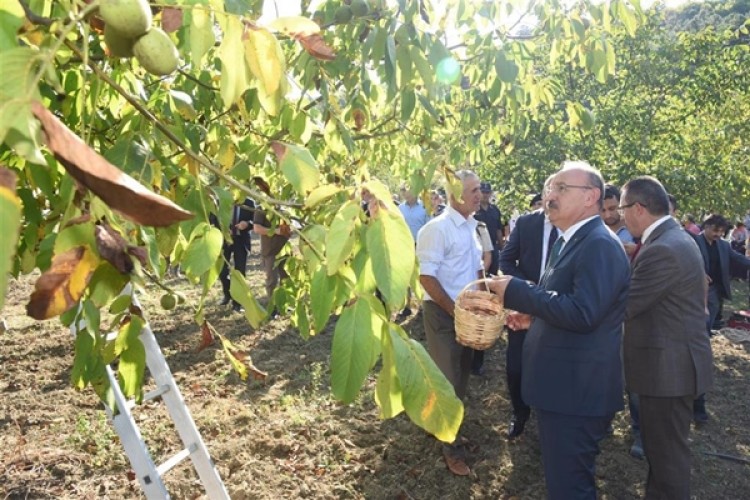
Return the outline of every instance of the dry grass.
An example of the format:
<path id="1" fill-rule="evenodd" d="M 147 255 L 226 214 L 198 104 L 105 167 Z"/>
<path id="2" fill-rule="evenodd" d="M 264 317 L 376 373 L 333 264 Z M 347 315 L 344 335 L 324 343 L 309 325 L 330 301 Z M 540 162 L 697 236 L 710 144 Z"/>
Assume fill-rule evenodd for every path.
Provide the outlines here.
<path id="1" fill-rule="evenodd" d="M 503 437 L 510 406 L 505 388 L 503 339 L 486 355 L 487 376 L 472 379 L 464 429 L 473 450 L 473 475 L 466 478 L 451 477 L 441 460 L 438 443 L 403 417 L 381 422 L 372 395 L 374 376 L 354 405 L 342 406 L 329 397 L 328 365 L 331 331 L 304 342 L 282 317 L 254 332 L 241 318 L 215 305 L 207 316 L 216 328 L 251 353 L 256 365 L 270 374 L 266 381 L 241 383 L 217 348 L 195 352 L 201 337 L 187 306 L 167 313 L 158 308 L 158 292 L 143 298 L 154 330 L 190 408 L 233 499 L 324 498 L 544 498 L 544 489 L 535 424 L 533 418 L 524 437 L 510 444 Z M 74 391 L 68 382 L 72 361 L 72 337 L 56 320 L 38 323 L 22 314 L 32 284 L 27 280 L 13 282 L 3 314 L 11 330 L 0 335 L 0 437 L 0 482 L 7 498 L 131 498 L 141 495 L 117 438 L 102 416 L 101 408 L 92 390 Z M 711 423 L 693 432 L 694 465 L 692 482 L 695 499 L 746 499 L 750 488 L 750 466 L 705 455 L 705 451 L 750 457 L 750 346 L 733 344 L 722 336 L 714 338 L 717 384 L 707 400 Z M 647 465 L 628 456 L 630 441 L 626 412 L 616 417 L 614 435 L 604 442 L 598 462 L 598 483 L 602 499 L 630 499 L 642 497 Z M 178 450 L 178 439 L 159 404 L 136 410 L 143 432 L 158 462 Z M 189 464 L 182 464 L 167 475 L 168 487 L 175 498 L 200 498 L 203 492 Z M 410 318 L 405 325 L 417 339 L 422 335 L 421 316 Z M 171 282 L 194 300 L 196 293 L 183 280 Z M 261 289 L 257 266 L 248 274 L 256 289 Z M 737 300 L 745 301 L 745 288 Z"/>

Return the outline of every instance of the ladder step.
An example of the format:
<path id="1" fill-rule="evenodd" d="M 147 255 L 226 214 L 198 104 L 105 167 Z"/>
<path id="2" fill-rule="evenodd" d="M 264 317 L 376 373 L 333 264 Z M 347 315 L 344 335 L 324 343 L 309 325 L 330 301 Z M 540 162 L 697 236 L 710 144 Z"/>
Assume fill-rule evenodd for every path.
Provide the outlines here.
<path id="1" fill-rule="evenodd" d="M 197 445 L 194 443 L 189 446 L 189 447 L 182 450 L 158 466 L 157 469 L 159 476 L 162 476 L 185 459 L 189 457 L 189 455 L 197 450 Z"/>

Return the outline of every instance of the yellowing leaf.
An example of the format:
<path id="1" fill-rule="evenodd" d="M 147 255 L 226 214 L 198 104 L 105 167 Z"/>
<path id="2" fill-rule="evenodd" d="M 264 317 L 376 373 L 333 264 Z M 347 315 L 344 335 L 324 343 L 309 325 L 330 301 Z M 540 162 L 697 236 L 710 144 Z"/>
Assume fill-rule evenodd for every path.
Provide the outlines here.
<path id="1" fill-rule="evenodd" d="M 356 201 L 347 201 L 337 213 L 333 220 L 326 236 L 326 255 L 328 275 L 333 275 L 337 273 L 339 269 L 350 256 L 354 246 L 357 222 L 363 210 Z"/>
<path id="2" fill-rule="evenodd" d="M 50 268 L 42 274 L 35 284 L 35 289 L 27 306 L 27 314 L 33 318 L 39 320 L 47 319 L 62 314 L 76 304 L 81 297 L 95 268 L 98 264 L 98 260 L 90 248 L 85 246 L 78 246 L 54 257 Z"/>
<path id="3" fill-rule="evenodd" d="M 213 29 L 213 22 L 211 13 L 206 9 L 198 8 L 190 9 L 189 45 L 189 49 L 193 63 L 198 63 L 211 47 L 213 47 L 215 42 L 215 35 Z"/>
<path id="4" fill-rule="evenodd" d="M 331 359 L 331 387 L 333 395 L 344 403 L 349 403 L 353 401 L 380 354 L 380 340 L 384 323 L 381 315 L 376 314 L 368 300 L 360 298 L 352 306 L 346 307 L 337 321 L 333 339 Z"/>
<path id="5" fill-rule="evenodd" d="M 389 334 L 393 349 L 395 364 L 402 393 L 403 406 L 412 421 L 442 441 L 449 443 L 454 442 L 464 415 L 463 403 L 456 397 L 453 387 L 436 365 L 420 343 L 408 337 L 405 332 L 396 325 L 391 325 Z"/>
<path id="6" fill-rule="evenodd" d="M 285 61 L 283 52 L 275 36 L 265 29 L 249 27 L 245 32 L 244 49 L 245 60 L 252 73 L 258 80 L 258 95 L 262 106 L 269 115 L 276 116 L 279 112 L 287 89 Z"/>
<path id="7" fill-rule="evenodd" d="M 311 19 L 299 16 L 291 16 L 287 17 L 281 17 L 274 20 L 267 26 L 270 30 L 279 32 L 291 37 L 295 37 L 300 35 L 305 36 L 320 32 L 320 27 Z"/>
<path id="8" fill-rule="evenodd" d="M 219 163 L 225 171 L 229 170 L 234 164 L 236 156 L 236 151 L 234 145 L 230 142 L 224 141 L 221 145 L 218 152 L 217 159 Z"/>
<path id="9" fill-rule="evenodd" d="M 245 317 L 252 327 L 257 329 L 261 325 L 262 321 L 266 318 L 267 314 L 266 310 L 258 303 L 248 286 L 244 276 L 237 269 L 232 269 L 230 276 L 230 295 L 236 301 L 245 309 Z"/>
<path id="10" fill-rule="evenodd" d="M 225 109 L 229 108 L 239 100 L 250 85 L 250 77 L 245 61 L 242 37 L 243 28 L 240 19 L 235 16 L 228 16 L 226 23 L 226 28 L 219 51 L 219 57 L 222 63 L 220 90 Z"/>
<path id="11" fill-rule="evenodd" d="M 382 339 L 382 367 L 377 379 L 375 393 L 375 399 L 380 409 L 380 418 L 385 419 L 394 417 L 404 411 L 404 407 L 402 401 L 403 393 L 396 369 L 392 344 L 390 339 L 390 335 L 384 335 Z"/>
<path id="12" fill-rule="evenodd" d="M 267 373 L 262 371 L 255 367 L 249 355 L 245 352 L 241 350 L 222 334 L 217 334 L 222 343 L 223 349 L 234 369 L 243 381 L 247 379 L 250 372 L 253 376 L 254 380 L 262 380 L 267 377 Z"/>
<path id="13" fill-rule="evenodd" d="M 307 198 L 304 205 L 306 209 L 314 208 L 316 206 L 320 203 L 343 191 L 343 189 L 333 184 L 325 184 L 314 189 Z"/>
<path id="14" fill-rule="evenodd" d="M 3 235 L 0 239 L 0 310 L 2 310 L 4 303 L 8 277 L 10 274 L 21 222 L 21 204 L 20 200 L 15 193 L 15 189 L 0 185 L 0 235 Z M 11 171 L 4 169 L 0 169 L 0 173 Z"/>
<path id="15" fill-rule="evenodd" d="M 191 96 L 184 92 L 170 89 L 169 94 L 171 99 L 171 103 L 182 118 L 186 120 L 193 120 L 197 117 L 197 113 L 193 105 L 193 100 Z"/>
<path id="16" fill-rule="evenodd" d="M 298 193 L 305 195 L 319 185 L 320 180 L 318 167 L 315 160 L 306 148 L 294 145 L 278 142 L 274 142 L 272 145 L 277 154 L 282 172 Z"/>
<path id="17" fill-rule="evenodd" d="M 391 308 L 400 308 L 405 301 L 409 282 L 414 271 L 415 259 L 415 251 L 413 238 L 401 214 L 394 211 L 380 210 L 377 218 L 370 223 L 366 233 L 366 243 L 378 287 Z"/>

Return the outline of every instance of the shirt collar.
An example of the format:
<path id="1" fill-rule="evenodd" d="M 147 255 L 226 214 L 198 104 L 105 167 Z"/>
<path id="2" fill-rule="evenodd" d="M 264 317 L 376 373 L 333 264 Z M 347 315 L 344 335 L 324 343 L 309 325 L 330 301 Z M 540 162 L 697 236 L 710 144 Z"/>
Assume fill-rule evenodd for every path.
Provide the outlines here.
<path id="1" fill-rule="evenodd" d="M 569 242 L 577 231 L 587 223 L 593 219 L 599 217 L 599 215 L 595 215 L 588 218 L 582 220 L 569 227 L 565 232 L 561 233 L 565 243 Z"/>
<path id="2" fill-rule="evenodd" d="M 665 222 L 672 217 L 668 215 L 665 215 L 654 222 L 645 229 L 641 238 L 641 241 L 645 243 L 654 230 L 660 225 Z"/>
<path id="3" fill-rule="evenodd" d="M 447 216 L 457 227 L 467 223 L 471 225 L 476 225 L 476 221 L 471 214 L 467 219 L 450 205 L 447 205 L 446 210 Z"/>

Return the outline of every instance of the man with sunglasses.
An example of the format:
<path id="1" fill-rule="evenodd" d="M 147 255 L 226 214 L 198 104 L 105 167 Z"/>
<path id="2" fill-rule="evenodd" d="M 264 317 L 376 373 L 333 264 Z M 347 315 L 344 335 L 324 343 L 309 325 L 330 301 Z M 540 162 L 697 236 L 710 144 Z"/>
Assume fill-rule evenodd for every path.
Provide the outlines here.
<path id="1" fill-rule="evenodd" d="M 509 328 L 515 330 L 527 328 L 528 332 L 523 346 L 522 393 L 524 401 L 534 409 L 537 418 L 548 499 L 596 499 L 595 460 L 599 452 L 599 443 L 604 437 L 615 413 L 623 408 L 622 364 L 620 355 L 623 325 L 631 267 L 621 245 L 604 225 L 600 216 L 604 183 L 600 173 L 586 162 L 566 162 L 549 183 L 544 198 L 550 221 L 562 233 L 551 250 L 550 259 L 538 286 L 516 277 L 502 276 L 494 279 L 488 287 L 502 298 L 507 309 L 520 312 L 509 314 L 506 321 Z"/>

